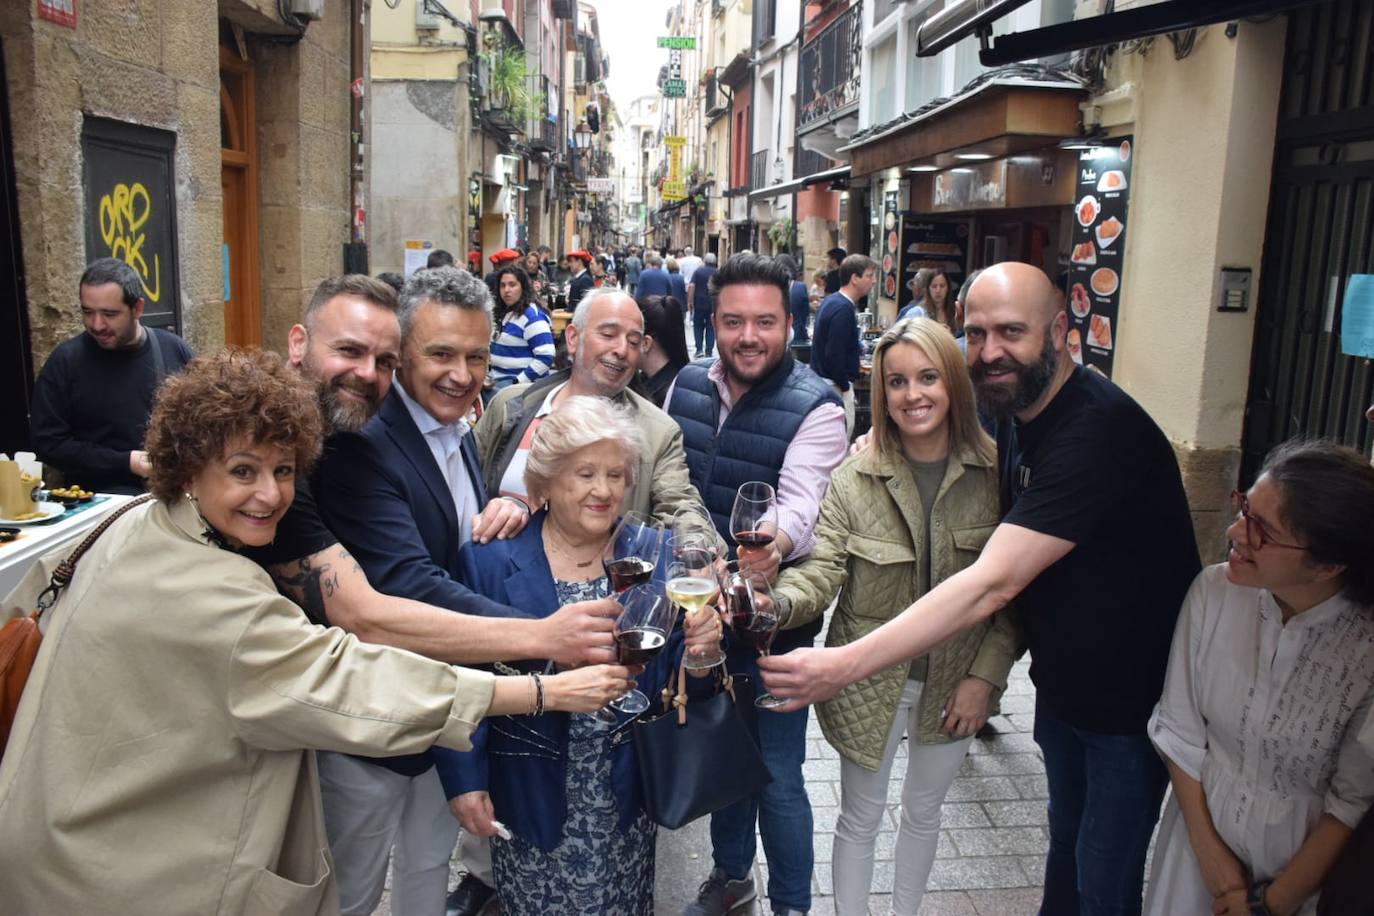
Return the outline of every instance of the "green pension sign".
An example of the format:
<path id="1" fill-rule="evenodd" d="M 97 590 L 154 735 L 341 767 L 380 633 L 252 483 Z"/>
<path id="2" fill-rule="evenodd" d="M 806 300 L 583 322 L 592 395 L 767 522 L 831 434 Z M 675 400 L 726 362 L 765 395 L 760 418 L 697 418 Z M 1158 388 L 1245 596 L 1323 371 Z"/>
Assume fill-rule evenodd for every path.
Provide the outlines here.
<path id="1" fill-rule="evenodd" d="M 684 80 L 678 79 L 669 79 L 664 81 L 663 86 L 662 93 L 664 97 L 673 98 L 686 98 L 686 84 Z"/>
<path id="2" fill-rule="evenodd" d="M 657 47 L 678 50 L 696 50 L 696 41 L 695 37 L 672 36 L 662 36 L 657 39 Z"/>

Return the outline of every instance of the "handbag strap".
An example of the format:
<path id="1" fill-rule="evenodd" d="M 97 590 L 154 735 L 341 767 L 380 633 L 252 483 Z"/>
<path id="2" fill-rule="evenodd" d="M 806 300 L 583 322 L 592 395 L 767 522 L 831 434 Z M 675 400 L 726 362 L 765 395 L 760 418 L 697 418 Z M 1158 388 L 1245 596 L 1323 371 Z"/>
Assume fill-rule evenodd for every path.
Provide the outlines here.
<path id="1" fill-rule="evenodd" d="M 132 500 L 110 514 L 97 525 L 66 558 L 62 560 L 52 574 L 49 584 L 39 596 L 35 616 L 39 616 L 54 604 L 61 592 L 67 587 L 74 575 L 77 563 L 94 543 L 119 517 L 138 506 L 151 501 L 154 497 L 150 494 L 145 494 Z"/>
<path id="2" fill-rule="evenodd" d="M 662 691 L 661 697 L 665 713 L 676 706 L 679 725 L 686 725 L 688 700 L 687 689 L 687 670 L 684 657 L 677 668 L 676 679 L 676 693 L 673 689 L 674 676 L 670 673 L 668 682 Z M 724 660 L 719 664 L 719 688 L 729 694 L 732 702 L 737 702 L 734 690 L 734 680 Z"/>

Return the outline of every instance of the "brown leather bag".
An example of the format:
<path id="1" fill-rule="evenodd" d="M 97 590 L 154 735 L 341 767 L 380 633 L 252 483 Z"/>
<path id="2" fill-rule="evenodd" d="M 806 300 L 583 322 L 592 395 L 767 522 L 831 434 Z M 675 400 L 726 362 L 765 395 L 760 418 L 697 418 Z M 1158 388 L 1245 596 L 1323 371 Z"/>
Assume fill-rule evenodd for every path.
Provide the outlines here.
<path id="1" fill-rule="evenodd" d="M 126 512 L 152 499 L 152 495 L 144 495 L 122 506 L 101 522 L 54 571 L 47 587 L 39 596 L 36 610 L 27 616 L 15 617 L 0 627 L 0 759 L 6 749 L 23 691 L 31 672 L 42 641 L 42 634 L 39 624 L 41 617 L 54 603 L 71 580 L 78 561 L 102 533 L 118 518 Z"/>

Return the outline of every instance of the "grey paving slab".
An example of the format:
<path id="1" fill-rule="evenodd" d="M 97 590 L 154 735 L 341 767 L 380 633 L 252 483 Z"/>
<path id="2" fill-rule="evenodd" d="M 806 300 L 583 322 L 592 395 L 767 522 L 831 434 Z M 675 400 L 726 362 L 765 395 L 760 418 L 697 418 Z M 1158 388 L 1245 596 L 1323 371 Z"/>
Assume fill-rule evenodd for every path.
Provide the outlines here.
<path id="1" fill-rule="evenodd" d="M 1047 834 L 1041 827 L 1008 827 L 949 831 L 950 836 L 961 855 L 972 857 L 1036 854 L 1047 846 Z"/>
<path id="2" fill-rule="evenodd" d="M 1047 809 L 1044 801 L 1024 801 L 1020 802 L 1002 801 L 989 801 L 982 805 L 993 826 L 1000 827 L 1031 826 L 1042 826 L 1047 824 Z"/>

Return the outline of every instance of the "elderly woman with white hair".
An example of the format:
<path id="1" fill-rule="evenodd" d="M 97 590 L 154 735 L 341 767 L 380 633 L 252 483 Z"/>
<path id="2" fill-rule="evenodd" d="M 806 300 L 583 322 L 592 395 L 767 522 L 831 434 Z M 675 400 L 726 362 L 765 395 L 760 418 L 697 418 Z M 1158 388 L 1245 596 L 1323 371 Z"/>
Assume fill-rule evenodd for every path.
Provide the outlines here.
<path id="1" fill-rule="evenodd" d="M 655 828 L 642 807 L 630 736 L 631 715 L 618 714 L 612 723 L 591 715 L 552 713 L 520 719 L 498 718 L 473 738 L 474 752 L 456 755 L 451 769 L 464 792 L 453 803 L 465 830 L 481 836 L 498 837 L 497 820 L 511 835 L 492 840 L 494 874 L 504 916 L 558 913 L 641 914 L 653 911 Z M 600 397 L 574 396 L 544 418 L 531 440 L 524 476 L 531 503 L 538 508 L 523 531 L 512 539 L 468 544 L 460 552 L 461 579 L 484 596 L 547 616 L 568 602 L 609 596 L 612 590 L 602 567 L 602 556 L 638 467 L 644 439 L 628 410 Z M 654 696 L 676 664 L 683 637 L 679 630 L 639 677 L 640 690 Z M 717 614 L 705 614 L 688 629 L 688 651 L 718 642 L 721 628 Z M 666 562 L 660 556 L 654 580 L 661 584 Z"/>

